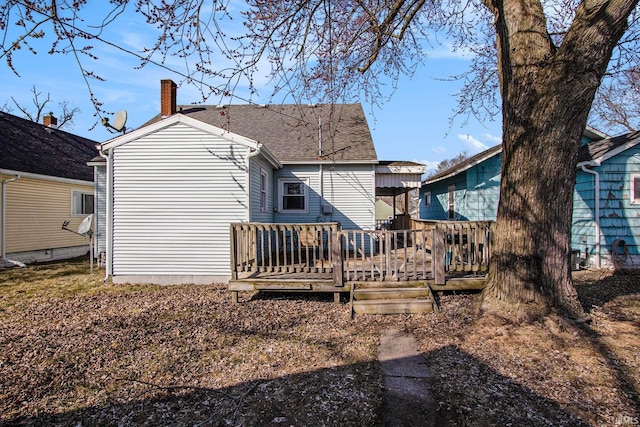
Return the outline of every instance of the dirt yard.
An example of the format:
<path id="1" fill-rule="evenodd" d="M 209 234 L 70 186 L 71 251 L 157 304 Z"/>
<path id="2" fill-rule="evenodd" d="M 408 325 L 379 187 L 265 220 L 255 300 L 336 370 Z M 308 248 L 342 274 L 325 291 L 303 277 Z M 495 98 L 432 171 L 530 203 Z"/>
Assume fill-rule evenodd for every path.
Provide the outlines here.
<path id="1" fill-rule="evenodd" d="M 578 328 L 555 317 L 527 326 L 474 320 L 474 294 L 445 295 L 440 298 L 441 313 L 425 315 L 359 316 L 351 322 L 348 305 L 332 304 L 332 297 L 241 293 L 241 303 L 232 304 L 224 286 L 118 286 L 103 282 L 103 270 L 90 274 L 87 260 L 0 271 L 0 425 L 148 426 L 380 426 L 384 392 L 376 352 L 381 329 L 390 327 L 415 334 L 431 373 L 437 424 L 444 426 L 579 426 L 640 425 L 640 362 L 637 355 L 640 332 L 640 275 L 581 272 L 575 275 L 580 298 L 594 321 Z"/>

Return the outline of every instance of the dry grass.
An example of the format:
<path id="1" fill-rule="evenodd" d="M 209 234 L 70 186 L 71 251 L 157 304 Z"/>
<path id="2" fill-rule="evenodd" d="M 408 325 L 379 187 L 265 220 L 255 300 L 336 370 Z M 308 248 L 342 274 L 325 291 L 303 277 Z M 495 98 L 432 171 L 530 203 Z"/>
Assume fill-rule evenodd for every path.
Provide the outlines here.
<path id="1" fill-rule="evenodd" d="M 349 306 L 332 304 L 332 296 L 241 294 L 241 304 L 232 304 L 224 286 L 121 286 L 103 282 L 103 270 L 90 275 L 86 260 L 0 271 L 0 425 L 70 425 L 309 426 L 379 426 L 384 397 L 376 354 L 380 330 L 390 327 L 415 333 L 433 377 L 432 385 L 438 425 L 593 425 L 630 425 L 639 421 L 640 364 L 636 345 L 640 334 L 640 283 L 636 274 L 621 275 L 599 274 L 578 282 L 581 299 L 595 321 L 581 329 L 554 317 L 538 324 L 518 325 L 474 318 L 472 295 L 449 295 L 441 298 L 441 313 L 427 315 L 361 316 L 349 321 Z"/>

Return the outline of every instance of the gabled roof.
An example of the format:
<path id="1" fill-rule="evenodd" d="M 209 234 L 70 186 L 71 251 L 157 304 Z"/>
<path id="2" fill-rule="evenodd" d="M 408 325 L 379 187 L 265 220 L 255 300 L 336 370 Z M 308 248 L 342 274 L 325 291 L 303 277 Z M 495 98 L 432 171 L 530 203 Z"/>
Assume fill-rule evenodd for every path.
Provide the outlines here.
<path id="1" fill-rule="evenodd" d="M 427 184 L 457 175 L 482 162 L 496 155 L 502 151 L 502 145 L 499 144 L 473 156 L 439 173 L 424 180 L 422 184 Z"/>
<path id="2" fill-rule="evenodd" d="M 614 137 L 592 142 L 581 147 L 578 157 L 578 165 L 587 163 L 594 164 L 600 164 L 604 161 L 634 146 L 640 142 L 640 131 L 636 131 Z"/>
<path id="3" fill-rule="evenodd" d="M 282 163 L 303 163 L 329 161 L 344 162 L 377 162 L 377 157 L 368 125 L 361 104 L 314 105 L 282 104 L 265 106 L 250 105 L 202 106 L 186 105 L 178 106 L 178 111 L 182 114 L 205 123 L 261 143 Z M 162 120 L 162 116 L 158 115 L 142 126 L 149 126 Z"/>
<path id="4" fill-rule="evenodd" d="M 8 171 L 93 182 L 93 169 L 85 163 L 98 154 L 96 147 L 97 142 L 60 130 L 53 128 L 0 111 L 0 169 Z"/>
<path id="5" fill-rule="evenodd" d="M 600 164 L 604 161 L 640 143 L 640 131 L 629 133 L 615 137 L 593 141 L 581 146 L 578 156 L 578 160 L 577 165 L 588 164 Z M 502 152 L 502 145 L 497 145 L 474 156 L 450 168 L 424 180 L 422 184 L 427 184 L 451 177 L 463 172 L 472 167 Z"/>
<path id="6" fill-rule="evenodd" d="M 219 136 L 251 149 L 260 151 L 267 160 L 275 167 L 281 167 L 281 165 L 271 152 L 260 143 L 246 137 L 203 122 L 188 116 L 181 113 L 178 113 L 171 116 L 163 118 L 157 121 L 149 123 L 131 132 L 119 136 L 103 143 L 100 148 L 103 152 L 151 134 L 178 123 L 181 123 L 204 132 Z M 94 159 L 90 163 L 101 163 L 100 159 Z"/>

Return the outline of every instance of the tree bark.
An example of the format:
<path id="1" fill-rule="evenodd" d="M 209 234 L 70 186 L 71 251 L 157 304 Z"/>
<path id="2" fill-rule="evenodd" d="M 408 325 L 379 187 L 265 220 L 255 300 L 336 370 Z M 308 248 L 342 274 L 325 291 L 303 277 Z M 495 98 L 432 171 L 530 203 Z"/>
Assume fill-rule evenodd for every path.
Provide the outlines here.
<path id="1" fill-rule="evenodd" d="M 503 125 L 501 195 L 493 237 L 491 267 L 481 303 L 481 312 L 497 314 L 516 321 L 530 321 L 554 311 L 573 318 L 585 316 L 571 281 L 570 260 L 570 238 L 573 196 L 578 152 L 590 107 L 615 45 L 623 33 L 627 17 L 638 0 L 603 2 L 586 0 L 578 9 L 575 19 L 561 46 L 557 49 L 548 34 L 542 6 L 538 0 L 486 0 L 486 4 L 495 15 L 503 107 Z"/>

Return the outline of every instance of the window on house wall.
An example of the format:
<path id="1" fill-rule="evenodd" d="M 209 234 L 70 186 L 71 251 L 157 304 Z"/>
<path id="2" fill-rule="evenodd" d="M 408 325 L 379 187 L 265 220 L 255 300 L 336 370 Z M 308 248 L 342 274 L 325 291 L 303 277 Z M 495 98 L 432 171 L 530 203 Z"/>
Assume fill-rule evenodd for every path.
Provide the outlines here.
<path id="1" fill-rule="evenodd" d="M 279 210 L 285 212 L 306 212 L 308 209 L 308 187 L 305 181 L 297 179 L 281 179 L 279 182 L 279 192 L 280 196 L 279 201 Z"/>
<path id="2" fill-rule="evenodd" d="M 260 210 L 263 212 L 267 210 L 268 208 L 267 202 L 268 198 L 268 186 L 267 173 L 265 170 L 261 170 L 260 192 Z"/>
<path id="3" fill-rule="evenodd" d="M 426 192 L 424 202 L 425 206 L 430 206 L 431 204 L 431 192 Z"/>
<path id="4" fill-rule="evenodd" d="M 631 203 L 636 204 L 640 204 L 640 175 L 632 175 L 631 178 Z"/>
<path id="5" fill-rule="evenodd" d="M 455 219 L 455 185 L 450 185 L 448 188 L 448 219 L 452 220 Z"/>
<path id="6" fill-rule="evenodd" d="M 92 193 L 88 193 L 79 191 L 72 191 L 72 198 L 71 215 L 86 215 L 94 213 L 94 196 Z"/>

